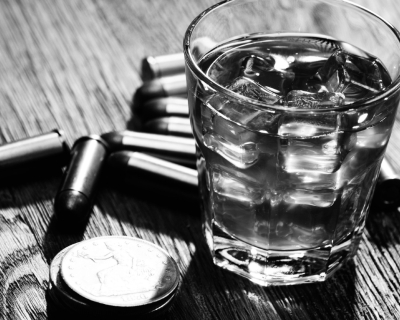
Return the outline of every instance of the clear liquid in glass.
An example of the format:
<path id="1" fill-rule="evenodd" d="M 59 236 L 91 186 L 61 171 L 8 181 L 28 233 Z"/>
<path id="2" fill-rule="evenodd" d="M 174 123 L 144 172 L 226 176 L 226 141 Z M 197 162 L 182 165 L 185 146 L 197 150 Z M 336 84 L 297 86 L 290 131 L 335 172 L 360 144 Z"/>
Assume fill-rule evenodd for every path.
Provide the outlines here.
<path id="1" fill-rule="evenodd" d="M 309 281 L 323 281 L 356 252 L 379 169 L 390 134 L 393 119 L 387 117 L 372 125 L 363 125 L 376 115 L 369 113 L 318 113 L 318 110 L 341 108 L 358 101 L 370 99 L 386 89 L 391 84 L 391 78 L 379 59 L 349 44 L 322 37 L 303 35 L 256 35 L 233 40 L 218 47 L 204 56 L 199 66 L 212 80 L 240 96 L 245 96 L 261 104 L 228 98 L 205 88 L 198 88 L 192 112 L 193 131 L 197 142 L 200 185 L 204 215 L 204 231 L 216 264 L 240 274 L 261 285 L 302 283 Z M 315 115 L 286 112 L 274 112 L 260 103 L 279 107 L 289 111 L 296 108 L 316 110 Z"/>

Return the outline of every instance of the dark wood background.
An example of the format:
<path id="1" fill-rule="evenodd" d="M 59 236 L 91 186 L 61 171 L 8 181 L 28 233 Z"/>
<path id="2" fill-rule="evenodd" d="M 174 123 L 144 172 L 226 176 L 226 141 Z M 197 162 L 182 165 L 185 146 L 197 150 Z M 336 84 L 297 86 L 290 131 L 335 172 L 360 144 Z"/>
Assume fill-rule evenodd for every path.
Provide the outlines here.
<path id="1" fill-rule="evenodd" d="M 41 177 L 0 187 L 0 319 L 58 319 L 62 316 L 47 295 L 49 264 L 54 256 L 63 248 L 82 239 L 105 235 L 126 235 L 138 237 L 155 243 L 166 249 L 178 263 L 182 278 L 181 292 L 165 319 L 400 319 L 400 213 L 396 211 L 383 212 L 377 208 L 371 211 L 357 257 L 330 280 L 324 283 L 284 287 L 263 288 L 213 266 L 201 233 L 198 203 L 175 207 L 157 195 L 139 196 L 134 188 L 115 187 L 105 183 L 101 185 L 95 207 L 86 229 L 80 233 L 62 233 L 54 225 L 52 204 L 63 175 L 43 173 Z M 91 133 L 95 134 L 127 128 L 132 118 L 131 103 L 133 92 L 141 85 L 140 62 L 144 56 L 180 52 L 186 27 L 196 15 L 217 1 L 209 0 L 193 1 L 177 0 L 0 0 L 0 142 L 5 143 L 46 132 L 56 127 L 64 130 L 70 145 L 76 138 Z M 396 0 L 358 0 L 357 2 L 378 13 L 400 28 L 400 7 Z M 394 130 L 387 154 L 390 162 L 400 171 L 400 118 Z M 288 5 L 288 1 L 281 0 L 283 5 Z"/>

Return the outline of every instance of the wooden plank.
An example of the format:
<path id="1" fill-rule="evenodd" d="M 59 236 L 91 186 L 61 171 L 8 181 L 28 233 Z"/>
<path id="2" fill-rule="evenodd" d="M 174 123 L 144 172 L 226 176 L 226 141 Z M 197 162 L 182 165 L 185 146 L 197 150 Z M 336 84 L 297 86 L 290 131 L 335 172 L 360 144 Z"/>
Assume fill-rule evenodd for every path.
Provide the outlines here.
<path id="1" fill-rule="evenodd" d="M 61 173 L 35 181 L 28 181 L 0 188 L 0 312 L 0 319 L 57 319 L 62 316 L 45 294 L 48 283 L 48 266 L 54 256 L 63 248 L 80 240 L 103 235 L 126 235 L 139 237 L 155 243 L 166 249 L 178 263 L 182 278 L 180 293 L 166 319 L 400 319 L 400 245 L 398 211 L 384 212 L 374 209 L 369 217 L 365 234 L 356 258 L 326 283 L 287 287 L 262 288 L 214 266 L 202 236 L 198 205 L 194 203 L 182 208 L 171 207 L 155 195 L 151 201 L 138 195 L 138 190 L 102 184 L 96 204 L 86 229 L 81 233 L 61 233 L 56 227 L 53 215 L 53 200 L 61 180 Z M 165 1 L 125 0 L 112 1 L 2 0 L 0 19 L 0 142 L 4 143 L 59 128 L 63 129 L 70 144 L 79 136 L 91 133 L 97 134 L 126 127 L 131 118 L 131 99 L 135 89 L 141 85 L 140 62 L 145 55 L 159 55 L 181 51 L 184 31 L 195 16 L 216 1 L 206 0 L 189 2 L 182 0 Z M 381 14 L 399 28 L 400 9 L 395 0 L 386 0 L 384 4 L 371 0 L 356 1 Z M 388 159 L 400 170 L 400 131 L 398 118 L 388 150 Z M 290 10 L 290 1 L 281 0 L 281 6 Z M 330 18 L 321 14 L 318 19 Z"/>

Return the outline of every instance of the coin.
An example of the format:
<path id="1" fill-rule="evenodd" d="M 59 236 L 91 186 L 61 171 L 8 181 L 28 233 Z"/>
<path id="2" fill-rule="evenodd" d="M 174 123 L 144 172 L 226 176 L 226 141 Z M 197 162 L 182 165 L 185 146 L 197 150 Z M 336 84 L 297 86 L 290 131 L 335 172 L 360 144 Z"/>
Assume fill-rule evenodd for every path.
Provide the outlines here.
<path id="1" fill-rule="evenodd" d="M 87 315 L 109 317 L 118 317 L 118 319 L 125 319 L 125 317 L 130 317 L 134 316 L 136 317 L 143 316 L 147 319 L 150 319 L 150 315 L 162 313 L 166 312 L 174 297 L 175 297 L 176 291 L 175 291 L 163 299 L 153 303 L 132 307 L 124 307 L 110 306 L 91 301 L 77 294 L 65 284 L 60 273 L 59 272 L 57 279 L 57 286 L 63 290 L 60 290 L 64 296 L 58 298 L 62 303 L 65 306 L 71 311 L 82 316 Z"/>
<path id="2" fill-rule="evenodd" d="M 60 286 L 58 285 L 58 281 L 57 279 L 59 276 L 60 267 L 62 259 L 66 253 L 73 245 L 65 248 L 56 255 L 52 261 L 49 272 L 49 277 L 50 281 L 48 291 L 49 295 L 54 303 L 59 307 L 57 308 L 67 311 L 70 309 L 66 303 L 65 295 L 62 294 Z"/>
<path id="3" fill-rule="evenodd" d="M 90 310 L 90 308 L 83 298 L 73 292 L 70 291 L 68 287 L 64 284 L 60 276 L 61 262 L 65 255 L 75 244 L 73 244 L 65 248 L 56 255 L 52 261 L 50 267 L 50 280 L 51 286 L 50 295 L 55 303 L 62 304 L 64 308 L 72 309 L 85 310 Z"/>
<path id="4" fill-rule="evenodd" d="M 53 286 L 55 286 L 58 273 L 59 273 L 61 265 L 61 262 L 66 253 L 76 244 L 74 244 L 65 248 L 58 253 L 53 259 L 50 265 L 50 280 Z"/>
<path id="5" fill-rule="evenodd" d="M 86 240 L 75 245 L 66 253 L 61 263 L 61 275 L 68 287 L 81 296 L 91 301 L 109 306 L 124 307 L 136 307 L 154 304 L 170 300 L 177 288 L 179 281 L 179 275 L 177 265 L 167 252 L 152 243 L 136 238 L 121 236 L 108 236 Z"/>
<path id="6" fill-rule="evenodd" d="M 124 307 L 110 306 L 92 301 L 81 296 L 70 288 L 67 285 L 62 278 L 60 270 L 61 261 L 65 255 L 73 246 L 70 246 L 59 253 L 52 261 L 50 269 L 50 276 L 49 295 L 56 305 L 70 315 L 79 315 L 86 318 L 89 316 L 98 319 L 105 317 L 107 318 L 116 316 L 120 319 L 130 318 L 133 316 L 137 318 L 145 317 L 147 319 L 158 317 L 158 315 L 165 313 L 169 308 L 176 294 L 177 289 L 159 300 L 155 302 L 133 307 Z"/>

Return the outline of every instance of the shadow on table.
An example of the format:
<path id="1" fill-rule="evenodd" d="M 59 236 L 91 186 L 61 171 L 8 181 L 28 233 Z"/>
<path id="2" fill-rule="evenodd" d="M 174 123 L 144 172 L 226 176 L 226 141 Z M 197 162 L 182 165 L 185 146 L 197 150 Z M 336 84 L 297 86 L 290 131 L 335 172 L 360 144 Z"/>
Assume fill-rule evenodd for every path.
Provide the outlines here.
<path id="1" fill-rule="evenodd" d="M 356 302 L 355 291 L 355 279 L 356 275 L 354 262 L 352 260 L 340 270 L 330 279 L 323 283 L 318 283 L 295 286 L 270 288 L 265 290 L 266 294 L 272 299 L 276 298 L 274 302 L 277 311 L 283 319 L 289 318 L 286 310 L 290 310 L 292 319 L 356 319 L 354 307 Z"/>
<path id="2" fill-rule="evenodd" d="M 399 234 L 400 227 L 399 210 L 396 208 L 390 208 L 384 209 L 378 206 L 372 206 L 369 213 L 366 223 L 366 231 L 368 235 L 369 240 L 380 246 L 386 246 L 389 244 L 393 245 L 400 243 L 400 232 Z"/>
<path id="3" fill-rule="evenodd" d="M 72 233 L 68 230 L 63 231 L 56 223 L 53 212 L 53 202 L 61 182 L 63 173 L 61 169 L 41 172 L 37 172 L 27 175 L 15 177 L 0 181 L 0 210 L 13 210 L 18 207 L 17 215 L 32 229 L 35 236 L 40 238 L 44 235 L 44 239 L 42 243 L 44 251 L 44 256 L 49 264 L 53 257 L 63 248 L 82 239 L 83 230 L 81 229 L 76 232 Z M 50 221 L 44 231 L 46 221 Z M 36 217 L 39 213 L 40 217 Z"/>
<path id="4" fill-rule="evenodd" d="M 154 238 L 151 234 L 156 234 L 160 238 L 167 238 L 188 243 L 192 241 L 190 229 L 190 219 L 198 220 L 200 215 L 197 194 L 188 194 L 183 197 L 174 191 L 147 184 L 130 184 L 124 183 L 120 184 L 115 179 L 109 180 L 104 178 L 99 186 L 96 204 L 105 215 L 105 219 L 117 220 L 133 233 L 128 235 L 133 236 L 154 242 Z M 82 224 L 79 228 L 66 230 L 53 215 L 43 241 L 46 259 L 50 262 L 58 252 L 68 245 L 82 240 L 84 231 L 88 225 Z M 64 312 L 57 307 L 51 297 L 47 297 L 48 307 L 48 320 L 65 318 Z M 121 231 L 116 232 L 112 228 L 108 231 L 110 235 L 121 235 Z M 181 235 L 180 230 L 185 230 Z M 148 235 L 151 239 L 145 239 Z M 81 318 L 87 320 L 87 316 Z M 67 315 L 65 319 L 70 319 Z"/>
<path id="5" fill-rule="evenodd" d="M 197 250 L 183 279 L 181 293 L 173 307 L 175 314 L 182 314 L 181 319 L 198 319 L 199 315 L 203 315 L 201 319 L 313 319 L 317 320 L 324 319 L 355 319 L 355 307 L 356 302 L 355 291 L 355 264 L 351 261 L 326 282 L 291 286 L 269 287 L 261 287 L 228 271 L 219 268 L 212 264 L 211 258 L 203 241 L 197 241 L 196 246 Z"/>
<path id="6" fill-rule="evenodd" d="M 18 175 L 9 177 L 5 179 L 1 178 L 0 181 L 0 209 L 6 209 L 16 207 L 25 207 L 40 202 L 46 201 L 54 197 L 57 190 L 54 185 L 58 187 L 62 174 L 61 168 L 57 170 L 53 170 L 41 172 L 36 171 L 31 174 Z"/>

